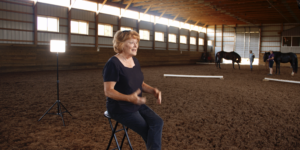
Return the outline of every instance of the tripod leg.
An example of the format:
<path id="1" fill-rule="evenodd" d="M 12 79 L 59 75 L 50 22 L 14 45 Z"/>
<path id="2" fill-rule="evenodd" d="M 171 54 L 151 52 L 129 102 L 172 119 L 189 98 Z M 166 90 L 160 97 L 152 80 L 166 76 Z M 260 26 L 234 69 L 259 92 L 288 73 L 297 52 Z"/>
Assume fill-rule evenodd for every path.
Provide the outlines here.
<path id="1" fill-rule="evenodd" d="M 72 116 L 68 110 L 66 109 L 62 103 L 60 103 L 61 105 L 66 111 L 67 112 Z"/>
<path id="2" fill-rule="evenodd" d="M 63 117 L 63 112 L 62 114 L 60 103 L 58 103 L 58 109 L 59 111 L 58 116 L 59 114 L 62 118 L 63 124 L 65 127 L 65 123 Z"/>
<path id="3" fill-rule="evenodd" d="M 44 114 L 38 121 L 39 121 L 49 112 L 58 101 L 56 101 Z"/>

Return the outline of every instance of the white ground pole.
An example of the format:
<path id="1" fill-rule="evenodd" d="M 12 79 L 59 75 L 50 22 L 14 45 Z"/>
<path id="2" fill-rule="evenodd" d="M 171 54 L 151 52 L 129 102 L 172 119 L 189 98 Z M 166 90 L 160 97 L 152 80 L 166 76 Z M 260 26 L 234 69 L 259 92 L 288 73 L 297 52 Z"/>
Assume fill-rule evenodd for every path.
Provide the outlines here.
<path id="1" fill-rule="evenodd" d="M 181 77 L 196 78 L 211 78 L 224 79 L 223 76 L 215 76 L 201 75 L 183 75 L 169 74 L 164 74 L 165 79 L 167 77 Z"/>
<path id="2" fill-rule="evenodd" d="M 284 82 L 293 83 L 300 84 L 300 81 L 286 80 L 279 79 L 269 78 L 264 78 L 263 81 L 273 81 Z"/>

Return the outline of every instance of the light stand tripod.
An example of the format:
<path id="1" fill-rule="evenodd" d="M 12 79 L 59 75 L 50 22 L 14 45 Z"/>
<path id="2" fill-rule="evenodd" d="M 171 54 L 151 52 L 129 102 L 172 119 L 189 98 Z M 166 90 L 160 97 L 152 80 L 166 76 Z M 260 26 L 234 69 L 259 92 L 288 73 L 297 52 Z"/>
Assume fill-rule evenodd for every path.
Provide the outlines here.
<path id="1" fill-rule="evenodd" d="M 50 107 L 38 121 L 39 121 L 47 114 L 52 114 L 61 116 L 63 123 L 64 127 L 65 125 L 65 123 L 63 117 L 63 113 L 67 112 L 72 116 L 70 113 L 64 106 L 60 101 L 59 98 L 59 83 L 58 68 L 58 50 L 57 52 L 57 99 L 55 103 Z M 57 106 L 57 113 L 47 113 L 57 104 L 58 108 Z M 62 107 L 67 111 L 62 112 L 62 108 L 60 107 Z M 54 40 L 51 40 L 51 47 L 52 45 L 52 41 Z"/>

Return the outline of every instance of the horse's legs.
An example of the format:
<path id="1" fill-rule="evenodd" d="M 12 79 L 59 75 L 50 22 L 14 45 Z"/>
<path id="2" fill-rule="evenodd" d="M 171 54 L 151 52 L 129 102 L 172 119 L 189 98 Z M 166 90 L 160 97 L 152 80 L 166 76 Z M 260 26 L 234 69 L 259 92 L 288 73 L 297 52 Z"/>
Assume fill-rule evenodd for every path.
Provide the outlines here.
<path id="1" fill-rule="evenodd" d="M 240 71 L 240 66 L 238 62 L 239 69 Z"/>
<path id="2" fill-rule="evenodd" d="M 233 69 L 235 69 L 234 66 L 234 61 L 232 61 Z"/>

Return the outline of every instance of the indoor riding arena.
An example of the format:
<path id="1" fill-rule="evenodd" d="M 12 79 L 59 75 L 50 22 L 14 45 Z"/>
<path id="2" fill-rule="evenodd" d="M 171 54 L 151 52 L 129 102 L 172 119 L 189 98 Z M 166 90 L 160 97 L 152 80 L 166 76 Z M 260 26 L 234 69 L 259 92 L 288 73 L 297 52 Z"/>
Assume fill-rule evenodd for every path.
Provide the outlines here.
<path id="1" fill-rule="evenodd" d="M 116 32 L 133 30 L 139 33 L 140 38 L 136 57 L 141 67 L 145 83 L 161 91 L 161 104 L 157 104 L 157 99 L 151 94 L 143 92 L 147 104 L 163 121 L 161 150 L 300 150 L 300 76 L 299 72 L 300 46 L 300 8 L 296 0 L 245 0 L 241 1 L 223 0 L 192 0 L 188 1 L 176 0 L 47 0 L 2 0 L 0 6 L 0 150 L 105 150 L 119 147 L 124 150 L 148 150 L 142 137 L 131 129 L 127 129 L 128 139 L 123 129 L 113 135 L 116 120 L 111 118 L 112 124 L 104 113 L 107 109 L 103 75 L 103 69 L 109 59 L 117 54 L 114 50 L 112 41 Z M 219 56 L 219 52 L 234 53 L 239 55 L 239 60 Z M 271 50 L 274 55 L 274 65 L 269 68 L 273 56 L 267 57 Z M 119 123 L 116 130 L 124 127 Z M 216 66 L 216 62 L 220 62 L 220 68 Z M 232 61 L 236 61 L 233 68 Z"/>

